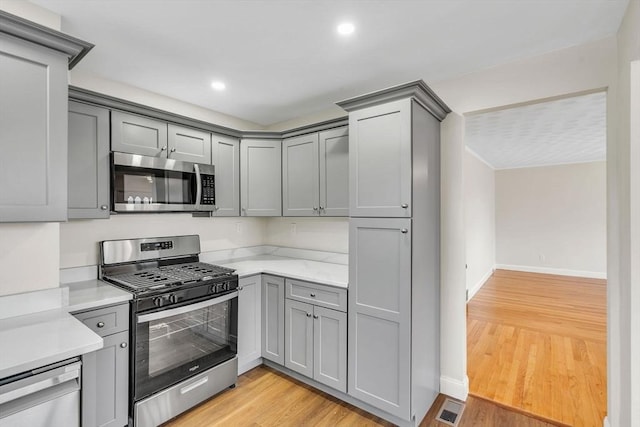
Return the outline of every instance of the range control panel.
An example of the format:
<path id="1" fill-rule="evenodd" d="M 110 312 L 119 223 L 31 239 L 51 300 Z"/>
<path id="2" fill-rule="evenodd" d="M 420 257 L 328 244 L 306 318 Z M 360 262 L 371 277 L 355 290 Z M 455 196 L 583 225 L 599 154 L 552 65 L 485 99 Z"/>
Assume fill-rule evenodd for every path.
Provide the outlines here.
<path id="1" fill-rule="evenodd" d="M 162 250 L 173 249 L 173 241 L 162 241 L 160 242 L 146 243 L 142 243 L 140 244 L 140 248 L 141 252 L 150 251 L 155 251 Z"/>

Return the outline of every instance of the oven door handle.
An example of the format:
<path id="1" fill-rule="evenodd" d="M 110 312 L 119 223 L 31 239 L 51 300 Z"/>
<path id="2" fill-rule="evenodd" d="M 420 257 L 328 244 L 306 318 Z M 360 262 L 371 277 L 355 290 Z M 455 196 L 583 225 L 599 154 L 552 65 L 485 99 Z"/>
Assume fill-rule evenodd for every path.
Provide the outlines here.
<path id="1" fill-rule="evenodd" d="M 219 304 L 238 297 L 238 290 L 220 297 L 195 303 L 172 309 L 165 310 L 147 314 L 139 315 L 137 318 L 137 324 L 158 320 L 204 308 Z"/>

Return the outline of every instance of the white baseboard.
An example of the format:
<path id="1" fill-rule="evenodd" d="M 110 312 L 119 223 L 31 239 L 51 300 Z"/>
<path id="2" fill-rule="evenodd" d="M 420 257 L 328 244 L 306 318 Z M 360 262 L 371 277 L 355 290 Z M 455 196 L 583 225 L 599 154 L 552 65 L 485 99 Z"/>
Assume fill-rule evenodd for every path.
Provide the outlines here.
<path id="1" fill-rule="evenodd" d="M 610 427 L 610 424 L 608 419 L 606 415 L 603 420 L 603 427 Z"/>
<path id="2" fill-rule="evenodd" d="M 589 278 L 606 279 L 606 272 L 598 272 L 578 270 L 563 269 L 546 267 L 528 266 L 516 265 L 496 264 L 495 268 L 509 270 L 527 272 L 548 274 Z"/>
<path id="3" fill-rule="evenodd" d="M 468 289 L 468 297 L 467 302 L 470 301 L 486 282 L 491 276 L 494 272 L 496 268 L 492 268 L 486 272 L 478 282 L 474 284 L 471 288 Z"/>
<path id="4" fill-rule="evenodd" d="M 443 376 L 440 377 L 440 393 L 441 393 L 454 398 L 462 401 L 466 401 L 469 391 L 469 380 L 466 374 L 463 381 L 454 379 L 449 377 Z"/>

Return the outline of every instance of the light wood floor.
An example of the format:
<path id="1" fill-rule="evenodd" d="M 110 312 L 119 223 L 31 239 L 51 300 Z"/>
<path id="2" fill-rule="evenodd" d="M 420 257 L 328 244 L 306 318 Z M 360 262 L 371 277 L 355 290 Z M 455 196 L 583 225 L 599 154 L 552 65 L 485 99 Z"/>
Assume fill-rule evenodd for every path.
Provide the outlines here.
<path id="1" fill-rule="evenodd" d="M 600 426 L 606 413 L 606 281 L 601 280 L 497 270 L 467 306 L 468 374 L 471 394 L 536 415 L 568 425 L 593 427 Z"/>
<path id="2" fill-rule="evenodd" d="M 282 374 L 268 367 L 260 366 L 239 377 L 237 387 L 226 391 L 166 423 L 163 427 L 212 427 L 216 426 L 291 427 L 313 426 L 323 427 L 344 426 L 373 427 L 377 426 L 388 427 L 393 425 L 385 421 Z M 470 396 L 458 427 L 553 427 L 554 425 L 503 408 L 493 403 Z M 419 427 L 450 427 L 446 424 L 433 420 L 444 398 L 441 394 Z"/>

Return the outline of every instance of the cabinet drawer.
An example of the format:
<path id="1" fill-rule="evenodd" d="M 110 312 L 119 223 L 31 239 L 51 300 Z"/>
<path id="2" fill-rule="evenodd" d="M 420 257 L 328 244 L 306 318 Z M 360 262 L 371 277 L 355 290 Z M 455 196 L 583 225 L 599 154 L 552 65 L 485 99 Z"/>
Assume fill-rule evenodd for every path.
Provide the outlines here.
<path id="1" fill-rule="evenodd" d="M 103 337 L 115 333 L 128 330 L 129 326 L 129 304 L 121 304 L 116 306 L 107 307 L 79 313 L 74 313 L 74 316 L 99 335 Z"/>
<path id="2" fill-rule="evenodd" d="M 301 281 L 290 279 L 286 279 L 286 298 L 309 303 L 315 305 L 346 312 L 347 310 L 347 290 L 324 285 Z"/>

